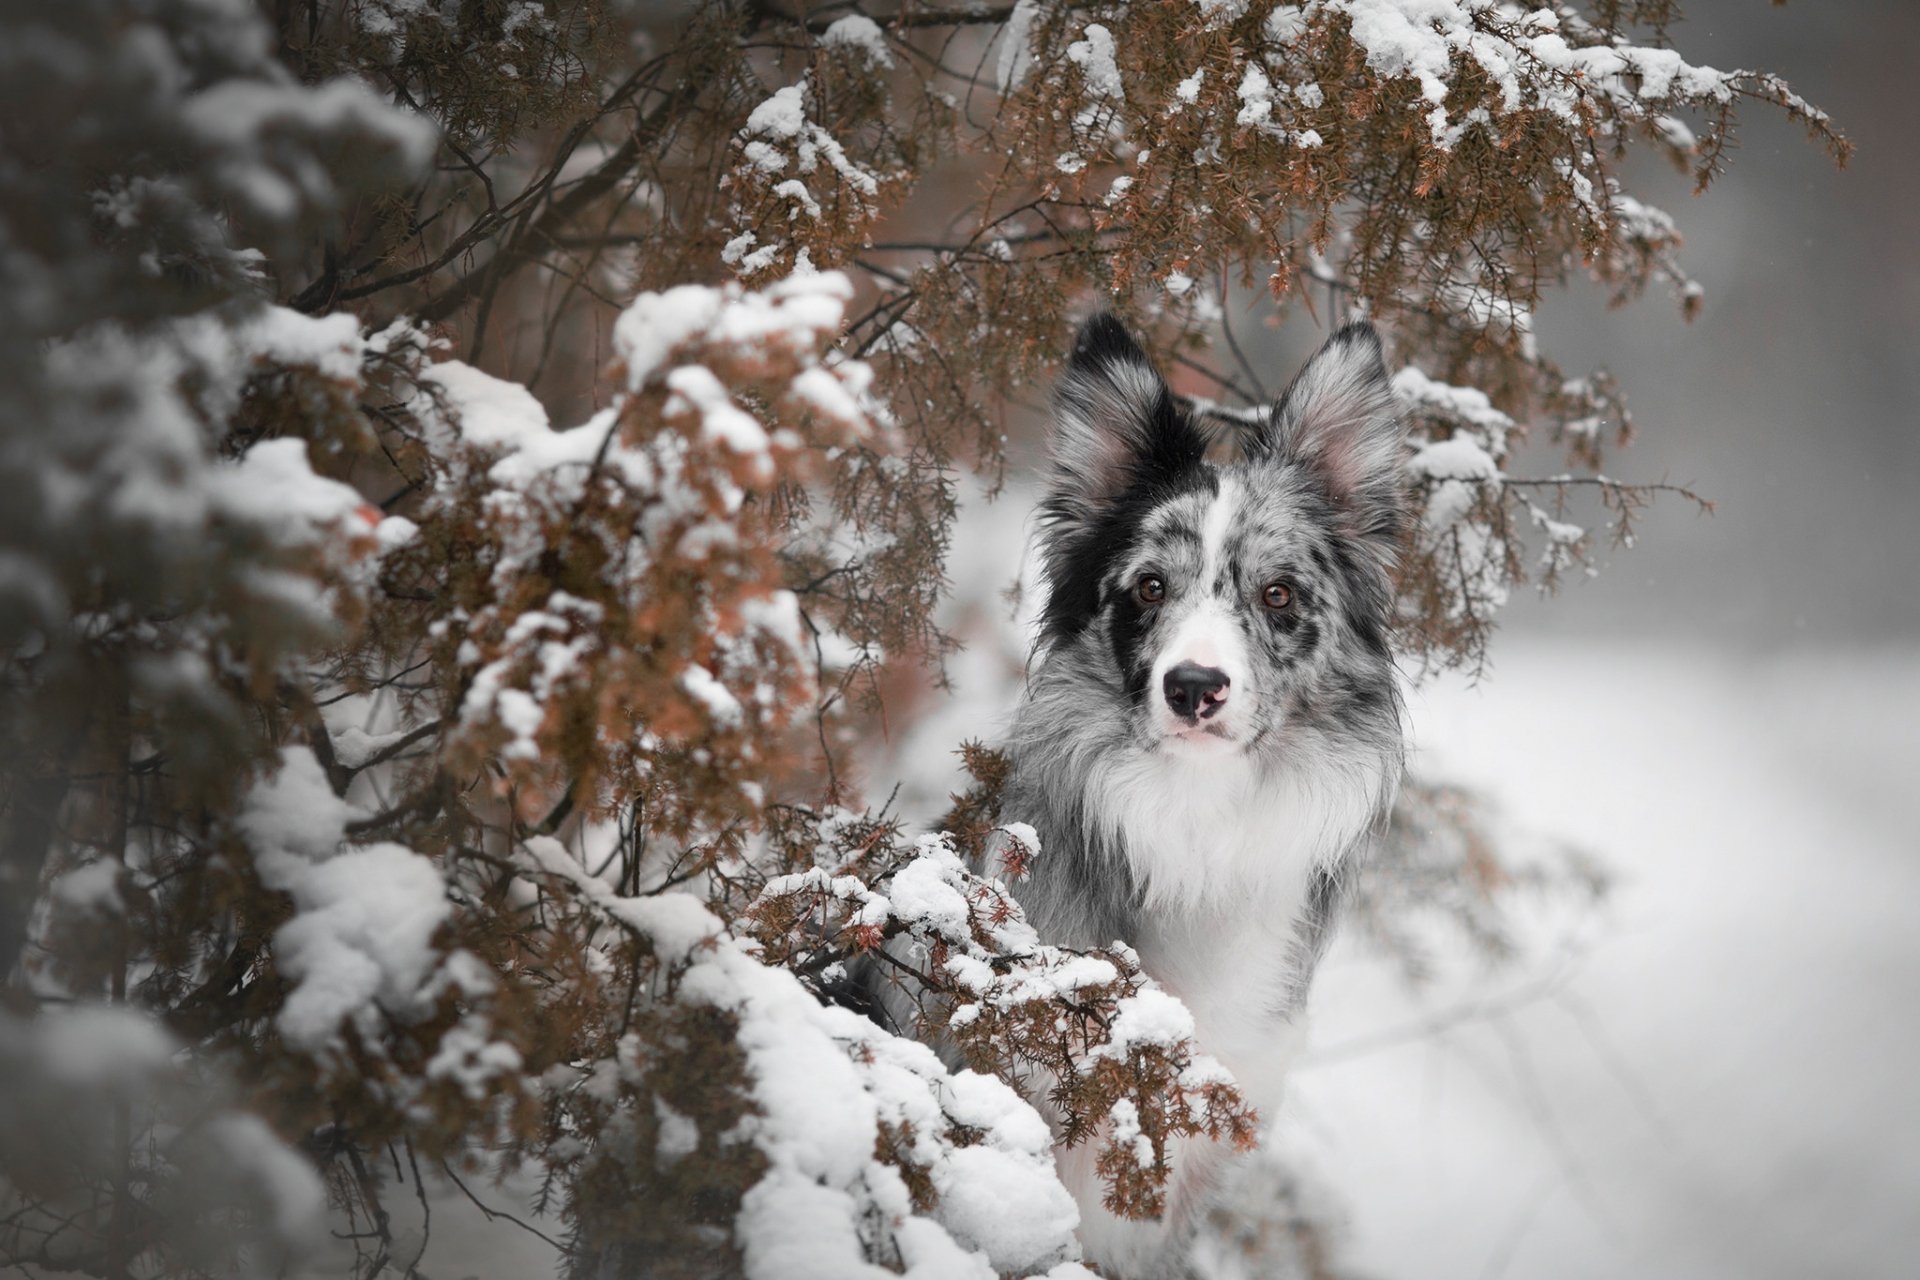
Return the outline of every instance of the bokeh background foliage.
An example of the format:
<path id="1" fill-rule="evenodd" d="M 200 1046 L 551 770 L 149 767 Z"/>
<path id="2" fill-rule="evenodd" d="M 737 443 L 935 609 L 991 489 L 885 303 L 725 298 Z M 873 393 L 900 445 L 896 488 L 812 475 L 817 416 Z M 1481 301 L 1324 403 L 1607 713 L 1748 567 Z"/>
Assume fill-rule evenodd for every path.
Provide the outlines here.
<path id="1" fill-rule="evenodd" d="M 1747 107 L 1779 111 L 1842 162 L 1849 144 L 1772 74 L 1711 69 L 1674 52 L 1676 4 L 1378 0 L 876 7 L 509 0 L 249 4 L 242 0 L 9 0 L 0 50 L 0 422 L 0 817 L 1 1264 L 114 1277 L 322 1269 L 423 1274 L 437 1204 L 522 1228 L 579 1275 L 1081 1274 L 1043 1120 L 1008 1084 L 1052 1080 L 1051 1117 L 1066 1140 L 1098 1143 L 1116 1209 L 1157 1213 L 1175 1134 L 1251 1144 L 1256 1121 L 1125 947 L 1070 955 L 1031 935 L 1009 887 L 968 861 L 999 822 L 996 759 L 975 746 L 953 804 L 892 805 L 885 749 L 956 648 L 938 610 L 962 478 L 994 488 L 1077 318 L 1097 303 L 1123 313 L 1232 450 L 1238 427 L 1279 390 L 1266 336 L 1372 317 L 1400 356 L 1418 520 L 1405 549 L 1397 640 L 1411 671 L 1483 666 L 1493 624 L 1514 587 L 1586 571 L 1667 485 L 1612 479 L 1634 422 L 1607 371 L 1563 366 L 1534 331 L 1542 298 L 1568 285 L 1700 306 L 1673 220 L 1626 187 L 1637 155 L 1710 185 Z M 1575 857 L 1513 864 L 1461 792 L 1417 780 L 1360 898 L 1367 937 L 1418 980 L 1433 928 L 1504 954 L 1503 896 L 1516 888 L 1590 897 L 1602 879 Z M 1211 1236 L 1211 1267 L 1338 1272 L 1319 1206 L 1271 1161 Z M 896 971 L 953 1061 L 829 1002 L 853 960 L 912 954 Z"/>

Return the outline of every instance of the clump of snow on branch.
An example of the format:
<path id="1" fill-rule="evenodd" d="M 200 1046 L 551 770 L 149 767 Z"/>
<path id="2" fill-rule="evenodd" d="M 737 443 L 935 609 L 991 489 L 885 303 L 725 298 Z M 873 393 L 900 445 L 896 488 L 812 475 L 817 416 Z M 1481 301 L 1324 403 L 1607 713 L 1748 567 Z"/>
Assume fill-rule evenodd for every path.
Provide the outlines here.
<path id="1" fill-rule="evenodd" d="M 1616 541 L 1627 540 L 1646 492 L 1599 475 L 1516 476 L 1508 471 L 1509 458 L 1527 431 L 1479 389 L 1443 383 L 1408 365 L 1395 376 L 1393 384 L 1412 425 L 1412 451 L 1406 462 L 1420 518 L 1414 545 L 1415 562 L 1438 587 L 1403 599 L 1403 605 L 1427 623 L 1481 633 L 1494 619 L 1515 586 L 1536 576 L 1548 588 L 1569 571 L 1592 573 L 1589 527 L 1567 516 L 1570 492 L 1580 486 L 1597 492 Z M 1609 379 L 1600 376 L 1562 381 L 1550 400 L 1564 441 L 1575 458 L 1597 463 L 1600 434 L 1610 423 L 1623 438 L 1631 428 Z M 1537 533 L 1539 550 L 1531 573 L 1519 545 L 1523 528 Z"/>
<path id="2" fill-rule="evenodd" d="M 460 718 L 512 761 L 535 763 L 552 736 L 583 715 L 592 723 L 621 723 L 642 749 L 702 737 L 763 737 L 810 699 L 811 655 L 793 593 L 782 585 L 752 523 L 761 511 L 747 496 L 808 477 L 814 460 L 792 424 L 811 423 L 819 442 L 852 441 L 880 433 L 862 364 L 824 358 L 852 292 L 844 277 L 831 272 L 790 278 L 757 290 L 687 286 L 636 298 L 612 328 L 625 389 L 613 405 L 581 425 L 556 432 L 526 390 L 452 361 L 422 369 L 417 410 L 455 432 L 469 459 L 439 499 L 449 513 L 479 499 L 487 545 L 476 558 L 488 587 L 445 638 L 470 673 Z M 517 588 L 580 538 L 582 511 L 603 512 L 616 535 L 597 534 L 589 551 L 600 569 L 533 599 Z M 665 641 L 661 627 L 689 629 L 683 639 Z"/>
<path id="3" fill-rule="evenodd" d="M 377 1043 L 386 1017 L 415 1022 L 432 1010 L 437 989 L 449 980 L 433 938 L 452 913 L 445 884 L 432 862 L 395 843 L 347 844 L 346 823 L 361 814 L 336 795 L 310 749 L 289 748 L 283 752 L 278 774 L 254 786 L 237 820 L 265 884 L 290 896 L 295 914 L 274 936 L 278 963 L 293 985 L 275 1020 L 288 1043 L 315 1055 L 339 1050 L 343 1026 L 356 1030 L 363 1043 Z M 456 964 L 453 975 L 472 971 Z"/>
<path id="4" fill-rule="evenodd" d="M 353 320 L 307 317 L 283 308 L 258 308 L 229 326 L 204 315 L 175 320 L 139 333 L 110 325 L 92 328 L 47 348 L 45 391 L 73 407 L 53 410 L 43 421 L 58 428 L 22 433 L 0 466 L 0 475 L 30 476 L 38 531 L 29 546 L 1 552 L 0 597 L 17 606 L 1 610 L 58 636 L 81 620 L 72 611 L 101 573 L 125 574 L 125 590 L 137 600 L 163 589 L 176 592 L 135 641 L 149 691 L 205 715 L 224 700 L 213 650 L 264 619 L 286 640 L 329 634 L 356 605 L 356 566 L 371 562 L 403 535 L 407 521 L 390 521 L 350 486 L 315 472 L 312 441 L 294 436 L 258 440 L 245 450 L 222 452 L 219 434 L 232 417 L 290 394 L 348 413 L 361 385 L 363 347 Z M 266 648 L 240 650 L 243 660 L 271 665 L 277 656 Z"/>
<path id="5" fill-rule="evenodd" d="M 889 984 L 893 1019 L 948 1039 L 972 1068 L 1004 1078 L 1035 1077 L 1046 1081 L 1055 1128 L 1070 1144 L 1097 1141 L 1110 1204 L 1127 1215 L 1156 1214 L 1164 1207 L 1171 1138 L 1199 1136 L 1242 1147 L 1252 1142 L 1253 1120 L 1225 1070 L 1194 1043 L 1194 1021 L 1179 1001 L 1146 976 L 1127 947 L 1082 953 L 1040 942 L 1003 881 L 971 871 L 944 832 L 908 841 L 878 832 L 857 860 L 768 880 L 753 909 L 756 932 L 772 956 L 805 973 L 864 957 Z M 1044 853 L 1032 828 L 1016 823 L 994 833 L 989 865 L 1019 869 Z M 794 924 L 813 920 L 813 945 L 795 949 Z"/>
<path id="6" fill-rule="evenodd" d="M 1326 0 L 1301 7 L 1307 15 L 1320 11 L 1343 16 L 1371 71 L 1386 78 L 1405 77 L 1418 82 L 1421 97 L 1432 105 L 1426 119 L 1435 145 L 1452 146 L 1465 128 L 1492 122 L 1454 121 L 1445 105 L 1459 80 L 1467 73 L 1483 76 L 1496 88 L 1502 112 L 1545 111 L 1569 125 L 1584 126 L 1593 118 L 1592 102 L 1597 96 L 1624 119 L 1658 120 L 1666 106 L 1678 102 L 1729 102 L 1751 72 L 1726 72 L 1690 63 L 1670 49 L 1595 42 L 1595 32 L 1567 6 L 1540 7 L 1528 12 L 1506 0 Z"/>
<path id="7" fill-rule="evenodd" d="M 886 1274 L 867 1259 L 894 1255 L 933 1274 L 982 1277 L 1044 1269 L 1077 1258 L 1077 1208 L 1053 1172 L 1048 1127 L 1030 1105 L 1000 1080 L 968 1070 L 951 1071 L 923 1044 L 896 1036 L 849 1010 L 826 1004 L 793 971 L 768 964 L 751 939 L 735 934 L 690 895 L 625 898 L 598 881 L 559 842 L 535 837 L 521 854 L 529 873 L 566 886 L 576 906 L 644 939 L 670 971 L 679 1004 L 721 1010 L 738 1020 L 734 1042 L 744 1059 L 750 1110 L 727 1140 L 750 1143 L 766 1159 L 765 1171 L 745 1194 L 735 1226 L 748 1276 L 763 1280 Z M 882 899 L 847 877 L 807 874 L 774 880 L 761 896 L 765 911 L 815 891 L 861 904 L 865 920 L 877 926 L 892 917 Z M 951 903 L 927 907 L 939 916 Z"/>
<path id="8" fill-rule="evenodd" d="M 737 136 L 738 161 L 723 180 L 732 200 L 735 231 L 721 252 L 721 261 L 744 278 L 767 277 L 776 266 L 801 275 L 815 268 L 836 265 L 834 246 L 858 240 L 881 212 L 883 194 L 898 178 L 888 170 L 857 161 L 829 122 L 823 123 L 815 114 L 823 105 L 815 79 L 805 76 L 797 83 L 781 86 L 751 110 Z M 883 77 L 893 64 L 884 36 L 870 19 L 855 15 L 837 20 L 822 37 L 821 48 L 843 62 L 858 77 Z M 840 122 L 842 128 L 856 132 L 870 123 L 854 117 Z"/>
<path id="9" fill-rule="evenodd" d="M 820 36 L 821 45 L 828 48 L 847 49 L 856 52 L 867 66 L 877 71 L 893 67 L 893 57 L 884 32 L 871 18 L 856 13 L 835 19 Z"/>

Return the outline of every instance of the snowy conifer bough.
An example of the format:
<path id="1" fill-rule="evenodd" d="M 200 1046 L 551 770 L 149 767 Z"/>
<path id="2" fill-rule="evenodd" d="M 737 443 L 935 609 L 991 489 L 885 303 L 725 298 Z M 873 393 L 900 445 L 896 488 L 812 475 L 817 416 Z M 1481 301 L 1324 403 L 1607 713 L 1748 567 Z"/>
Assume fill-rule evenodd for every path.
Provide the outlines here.
<path id="1" fill-rule="evenodd" d="M 1599 471 L 1631 423 L 1606 372 L 1566 373 L 1532 336 L 1541 292 L 1585 277 L 1623 301 L 1656 284 L 1696 309 L 1673 220 L 1622 188 L 1620 162 L 1639 148 L 1712 180 L 1742 105 L 1777 107 L 1844 159 L 1828 121 L 1768 74 L 1697 67 L 1667 43 L 1674 3 L 1360 0 L 826 6 L 697 2 L 666 15 L 604 0 L 455 5 L 392 0 L 74 0 L 6 6 L 0 82 L 0 665 L 0 1266 L 104 1276 L 436 1273 L 433 1204 L 479 1204 L 538 1235 L 576 1275 L 1081 1277 L 1073 1203 L 1051 1171 L 1054 1143 L 1091 1143 L 1117 1213 L 1157 1213 L 1173 1137 L 1250 1145 L 1257 1120 L 1125 943 L 1077 954 L 1035 937 L 1018 908 L 1019 875 L 1046 851 L 997 801 L 1002 763 L 969 745 L 975 787 L 945 817 L 876 808 L 891 784 L 847 764 L 948 646 L 934 621 L 959 470 L 998 475 L 1006 411 L 1048 382 L 1075 317 L 1098 298 L 1197 380 L 1224 431 L 1274 391 L 1238 353 L 1230 286 L 1266 286 L 1274 314 L 1303 329 L 1364 312 L 1399 352 L 1422 519 L 1403 563 L 1400 646 L 1435 663 L 1477 662 L 1507 592 L 1583 566 L 1596 521 L 1620 535 L 1650 493 Z M 1463 797 L 1416 786 L 1417 817 L 1360 895 L 1369 934 L 1399 952 L 1408 911 L 1439 902 L 1471 938 L 1499 941 L 1499 882 Z M 1205 1244 L 1206 1267 L 1261 1275 L 1323 1267 L 1327 1244 L 1271 1166 Z M 918 1018 L 899 1034 L 834 1003 L 853 964 L 883 965 Z M 1045 1081 L 1055 1132 L 1021 1095 Z"/>

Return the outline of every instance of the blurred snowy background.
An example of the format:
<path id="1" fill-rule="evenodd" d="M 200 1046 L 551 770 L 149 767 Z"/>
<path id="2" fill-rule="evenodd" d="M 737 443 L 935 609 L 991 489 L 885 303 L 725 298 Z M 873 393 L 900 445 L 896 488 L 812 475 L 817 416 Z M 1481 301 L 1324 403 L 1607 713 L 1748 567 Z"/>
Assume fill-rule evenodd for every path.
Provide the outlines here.
<path id="1" fill-rule="evenodd" d="M 1920 327 L 1920 172 L 1910 163 L 1920 112 L 1910 84 L 1920 8 L 1909 0 L 1769 6 L 1760 0 L 1692 0 L 1680 41 L 1708 64 L 1773 67 L 1831 112 L 1859 145 L 1855 164 L 1838 177 L 1781 122 L 1756 113 L 1730 174 L 1702 201 L 1679 175 L 1644 174 L 1647 195 L 1679 217 L 1708 305 L 1690 327 L 1660 297 L 1614 312 L 1589 290 L 1553 300 L 1537 327 L 1571 362 L 1609 365 L 1630 391 L 1642 441 L 1610 462 L 1617 477 L 1691 482 L 1719 508 L 1709 519 L 1670 501 L 1645 518 L 1638 547 L 1607 553 L 1604 573 L 1545 602 L 1516 596 L 1481 682 L 1445 677 L 1417 687 L 1410 702 L 1419 774 L 1472 787 L 1495 804 L 1504 830 L 1572 841 L 1600 858 L 1615 886 L 1598 913 L 1540 909 L 1525 919 L 1526 957 L 1495 972 L 1462 955 L 1417 998 L 1349 935 L 1330 959 L 1314 998 L 1314 1048 L 1279 1139 L 1344 1206 L 1347 1262 L 1382 1278 L 1912 1276 L 1920 1243 L 1920 854 L 1907 789 L 1920 774 L 1920 501 L 1920 363 L 1911 350 Z M 1020 470 L 996 504 L 972 503 L 955 543 L 953 619 L 976 643 L 952 662 L 954 694 L 872 766 L 873 792 L 898 775 L 907 814 L 937 813 L 960 736 L 991 737 L 1017 687 L 1023 638 L 1005 600 L 1033 496 Z M 1247 322 L 1279 384 L 1318 339 L 1304 328 L 1279 336 Z M 1039 445 L 1027 439 L 1013 453 L 1031 468 Z"/>

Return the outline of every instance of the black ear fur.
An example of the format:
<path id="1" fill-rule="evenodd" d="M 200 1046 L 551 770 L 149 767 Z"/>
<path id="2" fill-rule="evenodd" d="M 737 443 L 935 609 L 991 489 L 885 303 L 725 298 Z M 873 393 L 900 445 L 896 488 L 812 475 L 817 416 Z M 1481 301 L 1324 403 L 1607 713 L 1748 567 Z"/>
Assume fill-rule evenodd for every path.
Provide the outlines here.
<path id="1" fill-rule="evenodd" d="M 1052 477 L 1048 502 L 1049 519 L 1056 524 L 1085 525 L 1107 504 L 1140 484 L 1171 477 L 1203 460 L 1206 444 L 1204 436 L 1175 404 L 1168 389 L 1146 355 L 1114 316 L 1103 312 L 1088 320 L 1079 332 L 1067 368 L 1056 393 Z"/>
<path id="2" fill-rule="evenodd" d="M 1131 504 L 1159 487 L 1192 474 L 1205 459 L 1206 438 L 1182 411 L 1145 354 L 1115 317 L 1104 313 L 1091 318 L 1081 329 L 1055 396 L 1051 477 L 1041 509 L 1045 571 L 1050 586 L 1044 628 L 1056 640 L 1074 633 L 1095 615 L 1101 569 L 1125 533 Z"/>
<path id="3" fill-rule="evenodd" d="M 1405 513 L 1403 460 L 1406 430 L 1385 364 L 1380 337 L 1371 324 L 1362 321 L 1348 324 L 1333 335 L 1301 370 L 1274 408 L 1264 429 L 1249 444 L 1254 453 L 1302 466 L 1318 479 L 1332 502 L 1346 534 L 1390 546 L 1397 543 Z"/>

